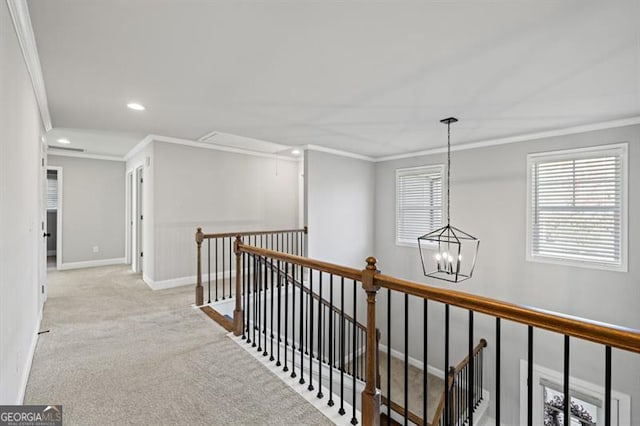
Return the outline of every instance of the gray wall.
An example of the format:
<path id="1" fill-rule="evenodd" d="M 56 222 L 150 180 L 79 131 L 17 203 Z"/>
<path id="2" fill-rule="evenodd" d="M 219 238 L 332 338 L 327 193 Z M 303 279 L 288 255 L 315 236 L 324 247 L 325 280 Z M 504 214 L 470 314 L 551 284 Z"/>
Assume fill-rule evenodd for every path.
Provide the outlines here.
<path id="1" fill-rule="evenodd" d="M 298 162 L 159 142 L 154 142 L 153 154 L 154 198 L 154 269 L 152 278 L 155 282 L 195 276 L 195 229 L 200 225 L 206 233 L 291 228 L 298 226 Z"/>
<path id="2" fill-rule="evenodd" d="M 371 162 L 315 151 L 306 151 L 304 168 L 305 198 L 305 222 L 308 226 L 308 257 L 360 269 L 366 266 L 365 259 L 374 254 L 374 225 L 375 165 Z M 357 318 L 361 323 L 365 323 L 365 294 L 361 289 L 360 283 L 356 283 L 356 292 Z M 353 282 L 345 280 L 345 311 L 352 316 L 354 307 Z M 341 281 L 334 276 L 334 303 L 342 304 L 339 294 Z M 330 280 L 325 275 L 323 283 L 324 295 L 329 293 Z M 320 281 L 316 277 L 315 286 Z M 313 288 L 318 292 L 318 287 Z"/>
<path id="3" fill-rule="evenodd" d="M 395 245 L 395 169 L 400 168 L 445 163 L 445 155 L 426 156 L 378 163 L 376 169 L 375 247 L 380 269 L 386 274 L 517 303 L 640 329 L 640 265 L 640 222 L 636 219 L 640 213 L 640 193 L 636 187 L 640 179 L 640 126 L 627 127 L 506 145 L 452 152 L 452 224 L 478 237 L 481 242 L 477 267 L 473 278 L 458 285 L 446 285 L 435 280 L 427 281 L 422 274 L 417 248 L 403 247 Z M 526 262 L 526 155 L 530 153 L 621 142 L 629 142 L 629 272 L 625 273 L 530 262 Z M 505 324 L 503 331 L 502 375 L 503 379 L 502 415 L 506 424 L 519 424 L 519 359 L 526 359 L 526 330 L 525 326 Z M 640 424 L 640 356 L 614 350 L 614 367 L 613 388 L 632 396 L 633 424 Z M 603 384 L 604 370 L 604 349 L 599 346 L 573 340 L 571 364 L 571 375 L 596 384 Z M 536 331 L 535 363 L 562 372 L 562 336 Z M 443 336 L 443 308 L 432 302 L 430 309 L 430 338 L 429 363 L 441 369 L 444 363 Z M 463 359 L 467 336 L 467 313 L 453 309 L 451 315 L 452 365 Z M 494 350 L 494 319 L 476 315 L 475 337 L 487 337 L 489 358 L 485 358 L 485 370 L 489 375 L 487 384 L 493 392 Z M 422 360 L 422 311 L 416 300 L 410 307 L 410 355 Z M 392 347 L 403 351 L 402 322 L 396 319 L 391 338 Z M 382 292 L 378 312 L 381 324 L 386 324 L 386 292 Z M 398 314 L 405 308 L 395 296 L 393 311 Z"/>
<path id="4" fill-rule="evenodd" d="M 374 242 L 374 172 L 375 166 L 371 162 L 315 151 L 305 151 L 305 221 L 309 228 L 308 243 L 308 257 L 362 269 L 366 266 L 365 259 L 373 254 Z"/>
<path id="5" fill-rule="evenodd" d="M 45 281 L 44 268 L 40 269 L 44 247 L 41 224 L 44 208 L 42 201 L 43 187 L 41 179 L 44 173 L 40 166 L 42 125 L 31 83 L 8 10 L 6 2 L 0 2 L 0 210 L 0 405 L 22 404 L 24 390 L 28 376 L 28 370 L 36 341 L 42 304 L 40 286 Z"/>
<path id="6" fill-rule="evenodd" d="M 63 167 L 62 179 L 63 183 L 62 264 L 78 262 L 125 258 L 125 162 L 48 155 L 48 165 Z M 93 246 L 99 246 L 99 252 L 93 253 Z"/>

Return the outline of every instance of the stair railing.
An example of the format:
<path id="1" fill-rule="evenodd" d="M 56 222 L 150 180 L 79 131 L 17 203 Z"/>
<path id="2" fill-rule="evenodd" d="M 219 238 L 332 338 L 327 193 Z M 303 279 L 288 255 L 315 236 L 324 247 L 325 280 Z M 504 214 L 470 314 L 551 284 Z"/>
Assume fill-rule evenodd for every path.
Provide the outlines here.
<path id="1" fill-rule="evenodd" d="M 449 369 L 447 377 L 450 413 L 451 424 L 465 424 L 468 417 L 467 391 L 471 381 L 469 374 L 470 369 L 469 356 L 467 355 L 458 365 Z M 487 342 L 484 338 L 474 347 L 472 361 L 474 368 L 475 379 L 473 382 L 473 390 L 472 406 L 473 410 L 477 409 L 483 398 L 483 349 L 487 346 Z M 436 426 L 445 425 L 444 405 L 445 392 L 443 392 L 439 401 L 430 426 Z"/>
<path id="2" fill-rule="evenodd" d="M 319 399 L 325 399 L 327 406 L 334 407 L 340 415 L 347 415 L 353 425 L 359 423 L 358 407 L 366 371 L 364 361 L 369 348 L 376 348 L 376 328 L 371 330 L 358 322 L 358 300 L 361 271 L 272 250 L 244 244 L 241 236 L 234 242 L 238 270 L 251 272 L 236 275 L 236 293 L 243 296 L 236 298 L 237 307 L 234 313 L 235 333 L 260 354 L 289 374 L 290 378 L 303 385 Z"/>
<path id="3" fill-rule="evenodd" d="M 338 350 L 339 362 L 345 365 L 345 361 L 358 363 L 358 351 L 364 350 L 364 387 L 360 397 L 361 422 L 366 425 L 380 424 L 381 396 L 377 365 L 376 300 L 379 294 L 383 295 L 381 312 L 387 311 L 386 323 L 379 328 L 388 338 L 392 320 L 397 322 L 399 315 L 392 315 L 391 300 L 401 296 L 398 312 L 404 313 L 404 323 L 401 328 L 404 332 L 404 403 L 400 405 L 408 408 L 407 375 L 409 360 L 409 310 L 421 305 L 424 323 L 419 325 L 423 333 L 423 413 L 427 413 L 427 372 L 429 347 L 428 306 L 434 303 L 444 305 L 444 366 L 450 366 L 450 308 L 462 309 L 468 313 L 468 359 L 474 359 L 474 314 L 479 313 L 495 318 L 495 387 L 491 389 L 496 425 L 501 422 L 501 328 L 503 320 L 525 326 L 527 342 L 527 380 L 525 412 L 527 425 L 533 425 L 533 374 L 535 330 L 551 331 L 563 337 L 564 357 L 563 386 L 565 401 L 569 401 L 570 379 L 570 339 L 586 340 L 604 346 L 604 420 L 606 425 L 610 424 L 612 412 L 612 351 L 619 350 L 640 354 L 640 330 L 590 320 L 520 305 L 401 279 L 381 274 L 377 269 L 375 258 L 369 257 L 364 271 L 246 244 L 238 237 L 234 246 L 238 271 L 253 268 L 251 274 L 236 274 L 236 294 L 242 293 L 251 297 L 236 298 L 236 309 L 234 313 L 235 333 L 245 333 L 245 339 L 258 347 L 262 351 L 261 344 L 267 345 L 267 313 L 272 314 L 278 308 L 277 325 L 272 318 L 269 329 L 278 328 L 277 336 L 284 336 L 284 353 L 277 345 L 278 366 L 283 355 L 285 371 L 289 371 L 287 352 L 294 355 L 291 377 L 296 375 L 295 355 L 301 357 L 297 367 L 301 373 L 300 382 L 307 381 L 310 391 L 317 385 L 319 399 L 323 397 L 322 362 L 310 363 L 304 358 L 304 352 L 323 353 L 324 330 L 331 322 L 322 317 L 321 310 L 314 311 L 315 299 L 307 297 L 311 303 L 305 301 L 305 293 L 298 290 L 281 274 L 269 273 L 267 268 L 259 268 L 257 258 L 264 262 L 271 262 L 292 277 L 308 277 L 311 292 L 329 291 L 330 304 L 342 303 L 341 310 L 348 308 L 353 319 L 359 319 L 357 286 L 361 284 L 366 294 L 366 341 L 358 343 L 356 333 L 352 333 L 347 343 L 346 331 L 339 326 L 341 346 Z M 474 424 L 476 370 L 483 367 L 472 362 L 468 366 L 466 423 L 470 425 Z M 357 424 L 356 391 L 359 385 L 354 375 L 350 398 L 340 393 L 340 413 L 345 413 L 342 404 L 346 398 L 351 405 L 351 423 Z M 443 425 L 454 425 L 451 402 L 449 380 L 445 380 L 444 391 Z M 272 293 L 269 301 L 280 301 L 291 293 L 291 301 L 276 303 L 272 310 L 267 308 L 267 292 L 280 291 L 276 298 Z M 253 326 L 250 336 L 243 325 L 255 321 L 261 321 L 258 336 Z M 564 404 L 564 418 L 569 418 L 569 404 Z M 334 405 L 333 395 L 330 391 L 328 405 Z M 336 286 L 341 297 L 334 300 Z M 351 360 L 346 361 L 345 348 L 351 356 Z M 391 368 L 387 368 L 386 374 L 391 375 Z M 287 329 L 289 321 L 294 328 Z M 296 342 L 300 342 L 301 348 L 296 348 Z M 317 366 L 318 371 L 314 374 L 313 368 Z M 387 392 L 386 397 L 391 400 L 391 395 Z"/>
<path id="4" fill-rule="evenodd" d="M 195 236 L 197 252 L 197 267 L 195 297 L 195 306 L 200 306 L 206 303 L 210 303 L 232 298 L 234 294 L 233 277 L 236 273 L 233 263 L 233 257 L 234 253 L 233 242 L 237 236 L 243 237 L 246 242 L 253 246 L 270 249 L 300 256 L 304 256 L 306 252 L 306 238 L 308 231 L 306 226 L 300 229 L 289 229 L 266 231 L 251 231 L 220 233 L 203 233 L 202 228 L 198 227 Z M 205 298 L 203 279 L 207 285 L 207 297 Z M 203 251 L 206 257 L 203 262 Z"/>

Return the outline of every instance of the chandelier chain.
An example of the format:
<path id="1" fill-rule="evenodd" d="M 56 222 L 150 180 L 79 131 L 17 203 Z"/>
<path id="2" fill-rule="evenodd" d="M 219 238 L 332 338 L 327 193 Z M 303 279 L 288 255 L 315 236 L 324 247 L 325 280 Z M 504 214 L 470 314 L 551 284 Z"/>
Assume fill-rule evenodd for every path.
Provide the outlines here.
<path id="1" fill-rule="evenodd" d="M 450 178 L 451 158 L 450 135 L 450 120 L 447 124 L 447 142 L 448 140 L 447 147 L 447 225 L 450 226 Z"/>

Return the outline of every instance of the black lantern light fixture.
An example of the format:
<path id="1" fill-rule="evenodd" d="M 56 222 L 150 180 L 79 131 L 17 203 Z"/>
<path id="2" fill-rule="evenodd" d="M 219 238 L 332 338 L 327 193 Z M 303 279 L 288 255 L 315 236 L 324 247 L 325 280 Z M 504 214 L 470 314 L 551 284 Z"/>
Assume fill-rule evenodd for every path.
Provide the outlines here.
<path id="1" fill-rule="evenodd" d="M 450 181 L 451 159 L 450 129 L 451 123 L 457 122 L 457 118 L 451 117 L 439 121 L 447 125 L 447 179 L 446 183 L 447 193 L 447 225 L 417 238 L 423 269 L 425 276 L 457 283 L 472 277 L 476 261 L 480 240 L 450 225 Z"/>

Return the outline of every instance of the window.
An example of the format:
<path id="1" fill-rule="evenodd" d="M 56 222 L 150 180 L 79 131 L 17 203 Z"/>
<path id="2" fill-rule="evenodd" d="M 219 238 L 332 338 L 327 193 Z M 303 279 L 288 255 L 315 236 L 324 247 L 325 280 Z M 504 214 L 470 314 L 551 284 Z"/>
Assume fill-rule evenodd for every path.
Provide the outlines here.
<path id="1" fill-rule="evenodd" d="M 627 144 L 613 145 L 529 155 L 528 160 L 528 260 L 535 260 L 626 271 L 626 178 Z"/>
<path id="2" fill-rule="evenodd" d="M 401 245 L 405 244 L 416 245 L 418 237 L 442 226 L 442 186 L 443 166 L 434 166 L 400 169 L 396 170 L 396 243 Z"/>
<path id="3" fill-rule="evenodd" d="M 58 190 L 57 177 L 55 173 L 48 172 L 47 177 L 47 210 L 57 210 L 58 196 Z"/>
<path id="4" fill-rule="evenodd" d="M 564 425 L 563 412 L 564 405 L 563 382 L 563 373 L 534 364 L 532 381 L 534 385 L 532 406 L 533 424 L 548 426 Z M 601 385 L 585 381 L 576 377 L 570 376 L 569 381 L 570 386 L 569 393 L 571 401 L 570 410 L 570 423 L 566 426 L 601 426 L 605 424 L 604 417 L 605 390 Z M 630 395 L 611 389 L 611 426 L 623 426 L 630 425 L 631 406 Z M 520 359 L 520 424 L 527 424 L 528 372 L 528 361 Z"/>

